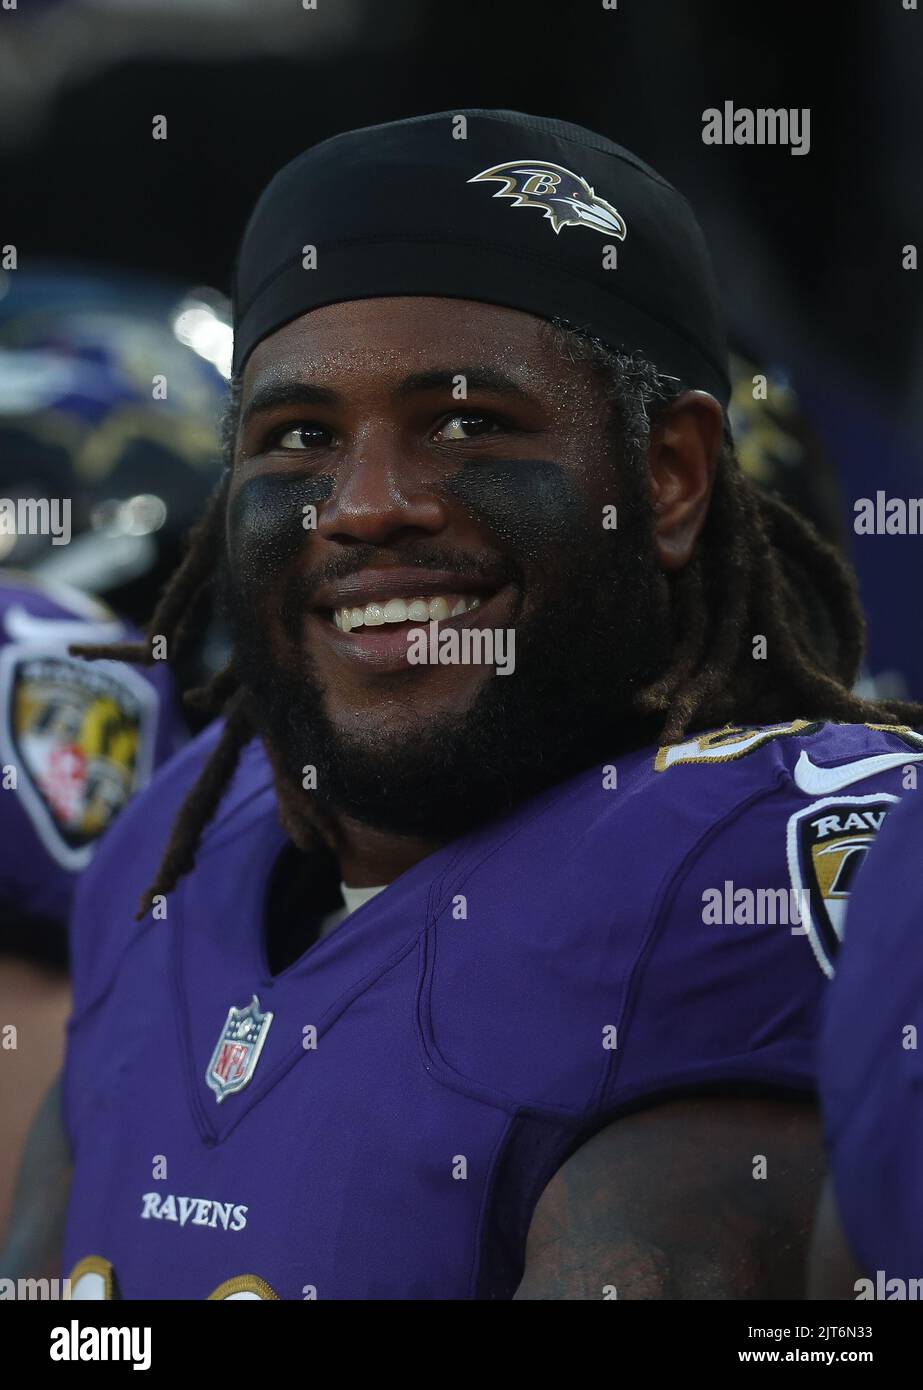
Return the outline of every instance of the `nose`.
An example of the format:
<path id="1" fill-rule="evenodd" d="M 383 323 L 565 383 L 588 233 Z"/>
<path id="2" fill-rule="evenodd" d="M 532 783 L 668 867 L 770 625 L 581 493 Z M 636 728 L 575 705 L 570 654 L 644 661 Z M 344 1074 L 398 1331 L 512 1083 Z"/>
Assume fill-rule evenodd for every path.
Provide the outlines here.
<path id="1" fill-rule="evenodd" d="M 333 491 L 320 509 L 317 522 L 317 534 L 328 540 L 346 544 L 360 542 L 381 545 L 405 530 L 435 535 L 447 524 L 447 507 L 434 490 L 432 482 L 426 483 L 419 463 L 410 458 L 406 444 L 395 438 L 365 436 L 340 462 Z"/>

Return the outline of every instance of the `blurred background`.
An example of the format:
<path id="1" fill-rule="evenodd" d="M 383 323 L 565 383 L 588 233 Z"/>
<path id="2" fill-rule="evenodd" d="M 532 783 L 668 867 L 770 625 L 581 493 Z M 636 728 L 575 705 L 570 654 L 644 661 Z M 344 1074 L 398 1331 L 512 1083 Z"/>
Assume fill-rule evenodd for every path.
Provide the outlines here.
<path id="1" fill-rule="evenodd" d="M 75 501 L 75 542 L 52 553 L 21 538 L 0 538 L 0 565 L 39 570 L 102 595 L 126 618 L 141 622 L 216 474 L 216 437 L 230 341 L 225 302 L 236 241 L 252 203 L 272 173 L 305 146 L 346 128 L 445 108 L 503 106 L 585 123 L 624 144 L 650 162 L 691 198 L 711 244 L 739 356 L 734 421 L 746 467 L 799 504 L 852 554 L 871 621 L 869 671 L 884 691 L 923 696 L 923 652 L 913 620 L 923 538 L 854 536 L 852 502 L 879 489 L 904 498 L 923 494 L 923 312 L 917 272 L 902 269 L 902 247 L 921 240 L 922 16 L 895 0 L 820 0 L 772 3 L 690 0 L 575 0 L 555 5 L 477 0 L 317 0 L 315 9 L 294 0 L 21 0 L 16 10 L 0 10 L 0 247 L 15 246 L 18 266 L 0 280 L 0 496 L 47 494 L 53 478 L 67 476 Z M 702 145 L 702 112 L 727 101 L 750 107 L 810 107 L 811 153 L 795 157 L 786 149 Z M 754 408 L 749 383 L 754 371 L 766 371 L 773 385 L 768 408 Z M 160 369 L 171 381 L 169 412 L 151 401 L 151 377 Z M 152 119 L 167 117 L 168 139 L 152 140 Z"/>

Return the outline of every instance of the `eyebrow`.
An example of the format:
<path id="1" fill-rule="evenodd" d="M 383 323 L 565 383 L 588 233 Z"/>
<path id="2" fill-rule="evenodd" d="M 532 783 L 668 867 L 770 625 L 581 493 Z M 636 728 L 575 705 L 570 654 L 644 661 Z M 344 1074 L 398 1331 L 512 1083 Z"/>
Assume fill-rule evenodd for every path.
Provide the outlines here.
<path id="1" fill-rule="evenodd" d="M 525 400 L 532 398 L 512 377 L 493 369 L 480 367 L 454 367 L 433 369 L 408 375 L 396 386 L 392 394 L 393 400 L 402 400 L 414 394 L 439 390 L 453 391 L 460 376 L 464 378 L 466 389 L 513 396 Z M 299 406 L 336 405 L 342 398 L 336 391 L 315 384 L 295 380 L 270 383 L 256 389 L 242 413 L 242 426 L 246 426 L 254 416 L 277 409 Z"/>
<path id="2" fill-rule="evenodd" d="M 256 388 L 241 416 L 242 425 L 246 426 L 254 416 L 282 407 L 328 405 L 336 403 L 338 399 L 337 394 L 328 388 L 308 383 L 295 381 L 284 381 Z"/>
<path id="3" fill-rule="evenodd" d="M 456 385 L 459 377 L 463 377 L 467 389 L 515 396 L 522 399 L 530 399 L 528 392 L 510 376 L 494 369 L 482 367 L 454 367 L 434 369 L 409 375 L 395 388 L 393 395 L 395 399 L 402 399 L 414 393 L 438 390 L 452 391 Z"/>

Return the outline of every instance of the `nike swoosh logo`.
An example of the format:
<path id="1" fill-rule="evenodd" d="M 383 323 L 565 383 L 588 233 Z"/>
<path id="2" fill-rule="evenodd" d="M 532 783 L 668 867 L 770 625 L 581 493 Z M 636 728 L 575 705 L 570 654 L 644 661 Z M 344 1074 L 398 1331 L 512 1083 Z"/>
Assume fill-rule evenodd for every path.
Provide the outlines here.
<path id="1" fill-rule="evenodd" d="M 125 631 L 120 621 L 105 621 L 95 622 L 85 619 L 70 620 L 37 616 L 20 605 L 10 606 L 5 617 L 5 629 L 11 641 L 37 645 L 50 642 L 64 645 L 79 642 L 103 642 L 121 639 Z"/>
<path id="2" fill-rule="evenodd" d="M 923 753 L 890 753 L 871 756 L 835 767 L 827 768 L 814 765 L 806 751 L 802 751 L 794 770 L 794 781 L 799 790 L 808 795 L 822 795 L 834 792 L 871 776 L 923 760 Z"/>

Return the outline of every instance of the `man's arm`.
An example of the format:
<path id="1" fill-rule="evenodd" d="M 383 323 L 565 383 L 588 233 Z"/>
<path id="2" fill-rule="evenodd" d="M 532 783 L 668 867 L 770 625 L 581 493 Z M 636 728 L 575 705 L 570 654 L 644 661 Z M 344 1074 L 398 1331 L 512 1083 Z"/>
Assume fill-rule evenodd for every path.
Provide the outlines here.
<path id="1" fill-rule="evenodd" d="M 802 1299 L 805 1295 L 807 1249 L 824 1168 L 820 1124 L 815 1108 L 806 1102 L 708 1097 L 675 1101 L 617 1120 L 577 1151 L 560 1169 L 539 1199 L 529 1232 L 524 1276 L 515 1297 L 528 1300 L 625 1299 Z"/>
<path id="2" fill-rule="evenodd" d="M 59 1278 L 65 1220 L 71 1177 L 71 1159 L 61 1113 L 61 1087 L 59 1078 L 52 1085 L 40 1107 L 25 1145 L 14 1194 L 12 1215 L 6 1243 L 0 1256 L 0 1275 L 9 1278 Z"/>

